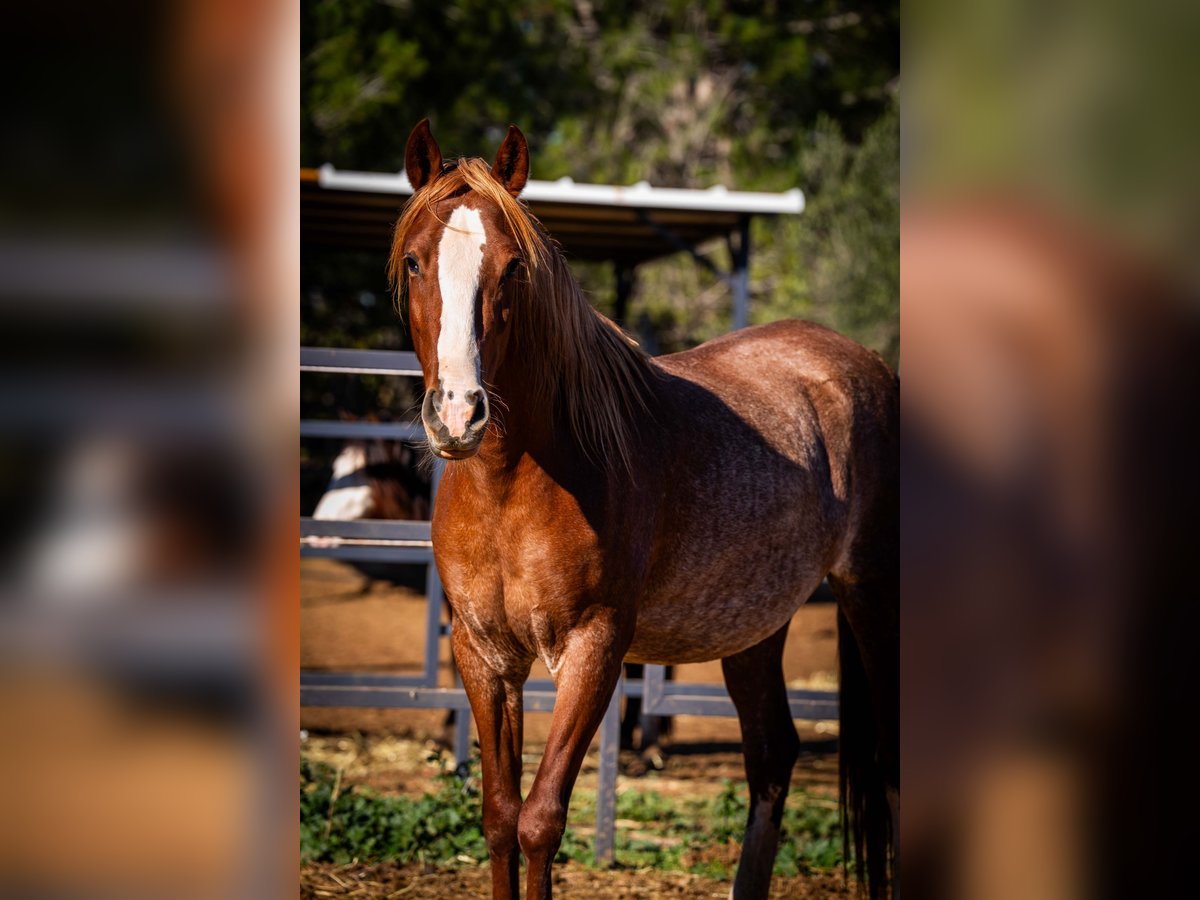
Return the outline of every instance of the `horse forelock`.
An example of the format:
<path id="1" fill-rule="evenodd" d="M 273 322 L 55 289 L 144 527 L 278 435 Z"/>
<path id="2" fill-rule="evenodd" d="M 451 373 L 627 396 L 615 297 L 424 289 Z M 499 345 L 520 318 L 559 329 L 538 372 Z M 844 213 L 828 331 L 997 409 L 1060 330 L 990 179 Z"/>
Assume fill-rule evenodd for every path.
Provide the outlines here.
<path id="1" fill-rule="evenodd" d="M 473 193 L 481 200 L 498 208 L 531 271 L 541 268 L 546 262 L 552 247 L 536 219 L 522 203 L 512 196 L 495 180 L 486 164 L 480 159 L 463 158 L 445 165 L 440 176 L 427 183 L 410 198 L 396 224 L 388 271 L 393 289 L 399 291 L 404 287 L 404 243 L 422 215 L 429 214 L 446 226 L 450 223 L 439 216 L 436 207 L 445 200 Z"/>
<path id="2" fill-rule="evenodd" d="M 562 410 L 567 426 L 586 455 L 603 468 L 633 473 L 632 433 L 635 417 L 648 410 L 651 381 L 659 374 L 635 342 L 588 303 L 558 247 L 524 203 L 509 194 L 482 159 L 461 159 L 413 195 L 397 223 L 387 271 L 400 309 L 406 300 L 407 274 L 404 262 L 406 241 L 421 217 L 427 214 L 446 225 L 436 208 L 445 200 L 473 194 L 481 202 L 497 209 L 522 256 L 528 277 L 514 297 L 513 343 L 531 382 L 531 394 Z"/>

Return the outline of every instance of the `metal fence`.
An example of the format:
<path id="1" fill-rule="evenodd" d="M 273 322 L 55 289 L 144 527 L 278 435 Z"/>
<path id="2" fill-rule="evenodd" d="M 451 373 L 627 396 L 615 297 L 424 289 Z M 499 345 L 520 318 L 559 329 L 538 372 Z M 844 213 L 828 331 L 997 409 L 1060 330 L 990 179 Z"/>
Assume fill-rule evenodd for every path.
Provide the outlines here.
<path id="1" fill-rule="evenodd" d="M 454 755 L 457 763 L 468 758 L 470 706 L 461 684 L 448 688 L 438 686 L 439 640 L 452 627 L 441 622 L 443 595 L 433 556 L 429 521 L 336 521 L 301 518 L 301 557 L 330 557 L 351 561 L 425 565 L 427 602 L 423 670 L 419 675 L 389 675 L 300 671 L 301 706 L 436 709 L 455 712 Z M 615 839 L 615 806 L 621 697 L 641 697 L 643 714 L 659 716 L 686 715 L 736 717 L 735 709 L 723 685 L 668 683 L 663 666 L 646 665 L 642 681 L 620 679 L 601 724 L 595 850 L 597 861 L 612 861 Z M 420 377 L 421 370 L 414 354 L 407 352 L 301 348 L 300 371 Z M 417 442 L 425 439 L 420 424 L 301 420 L 301 438 L 379 438 Z M 836 692 L 791 690 L 787 693 L 794 719 L 829 720 L 838 718 Z M 533 679 L 526 683 L 524 694 L 525 710 L 549 713 L 554 707 L 555 689 L 551 681 Z M 435 497 L 443 466 L 439 460 L 434 470 L 433 489 Z"/>

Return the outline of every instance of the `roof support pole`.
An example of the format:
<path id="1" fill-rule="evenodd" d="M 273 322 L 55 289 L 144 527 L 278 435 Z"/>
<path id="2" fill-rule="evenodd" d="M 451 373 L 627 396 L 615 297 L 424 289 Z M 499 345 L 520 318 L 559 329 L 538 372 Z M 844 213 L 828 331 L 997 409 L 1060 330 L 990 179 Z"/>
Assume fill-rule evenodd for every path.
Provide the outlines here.
<path id="1" fill-rule="evenodd" d="M 729 275 L 721 270 L 711 259 L 699 252 L 696 246 L 655 221 L 644 209 L 635 209 L 634 211 L 639 220 L 651 228 L 664 240 L 679 250 L 689 253 L 696 262 L 706 268 L 715 276 L 728 281 Z"/>
<path id="2" fill-rule="evenodd" d="M 636 214 L 640 220 L 673 246 L 690 254 L 697 263 L 705 267 L 717 277 L 729 284 L 733 296 L 732 331 L 747 327 L 749 319 L 749 289 L 750 215 L 741 215 L 736 231 L 729 235 L 727 241 L 731 259 L 731 272 L 725 273 L 708 257 L 704 255 L 692 244 L 658 223 L 644 209 L 636 209 Z"/>
<path id="3" fill-rule="evenodd" d="M 626 263 L 616 262 L 614 266 L 616 290 L 614 309 L 614 318 L 618 325 L 628 329 L 628 302 L 633 290 L 635 275 L 635 267 Z"/>
<path id="4" fill-rule="evenodd" d="M 732 330 L 744 329 L 748 324 L 749 302 L 749 282 L 750 216 L 744 216 L 740 219 L 736 240 L 733 234 L 729 238 L 729 247 L 732 263 L 732 270 L 729 281 L 733 297 Z"/>

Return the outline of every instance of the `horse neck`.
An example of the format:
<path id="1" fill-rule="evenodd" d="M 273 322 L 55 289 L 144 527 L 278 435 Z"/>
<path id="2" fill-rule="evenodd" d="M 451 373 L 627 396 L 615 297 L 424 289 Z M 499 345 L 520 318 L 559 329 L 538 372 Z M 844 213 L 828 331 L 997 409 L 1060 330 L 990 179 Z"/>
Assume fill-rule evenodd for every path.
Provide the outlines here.
<path id="1" fill-rule="evenodd" d="M 489 468 L 495 471 L 513 470 L 524 457 L 543 458 L 551 452 L 560 453 L 567 447 L 570 436 L 559 419 L 553 400 L 545 396 L 536 382 L 522 367 L 519 360 L 508 360 L 494 369 L 495 375 L 490 379 L 492 420 L 480 450 L 480 458 L 493 464 Z"/>
<path id="2" fill-rule="evenodd" d="M 584 447 L 587 437 L 578 433 L 579 422 L 572 423 L 568 405 L 582 392 L 604 393 L 621 387 L 607 382 L 596 363 L 609 357 L 613 373 L 622 370 L 612 355 L 631 352 L 614 341 L 608 325 L 589 307 L 564 262 L 556 255 L 550 262 L 552 275 L 529 285 L 529 293 L 515 301 L 510 333 L 501 344 L 492 368 L 493 422 L 483 448 L 494 462 L 514 466 L 526 455 L 545 467 L 547 462 L 579 469 L 604 469 L 596 460 L 597 452 Z"/>

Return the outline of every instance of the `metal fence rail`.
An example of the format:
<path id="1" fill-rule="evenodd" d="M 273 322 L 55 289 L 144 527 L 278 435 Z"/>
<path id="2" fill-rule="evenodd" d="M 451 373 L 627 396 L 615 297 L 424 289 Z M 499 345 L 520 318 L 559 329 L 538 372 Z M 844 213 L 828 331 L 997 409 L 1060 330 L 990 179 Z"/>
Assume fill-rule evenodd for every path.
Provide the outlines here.
<path id="1" fill-rule="evenodd" d="M 379 374 L 393 376 L 422 377 L 422 370 L 414 352 L 408 351 L 389 351 L 300 347 L 300 371 L 328 372 L 342 374 Z"/>

